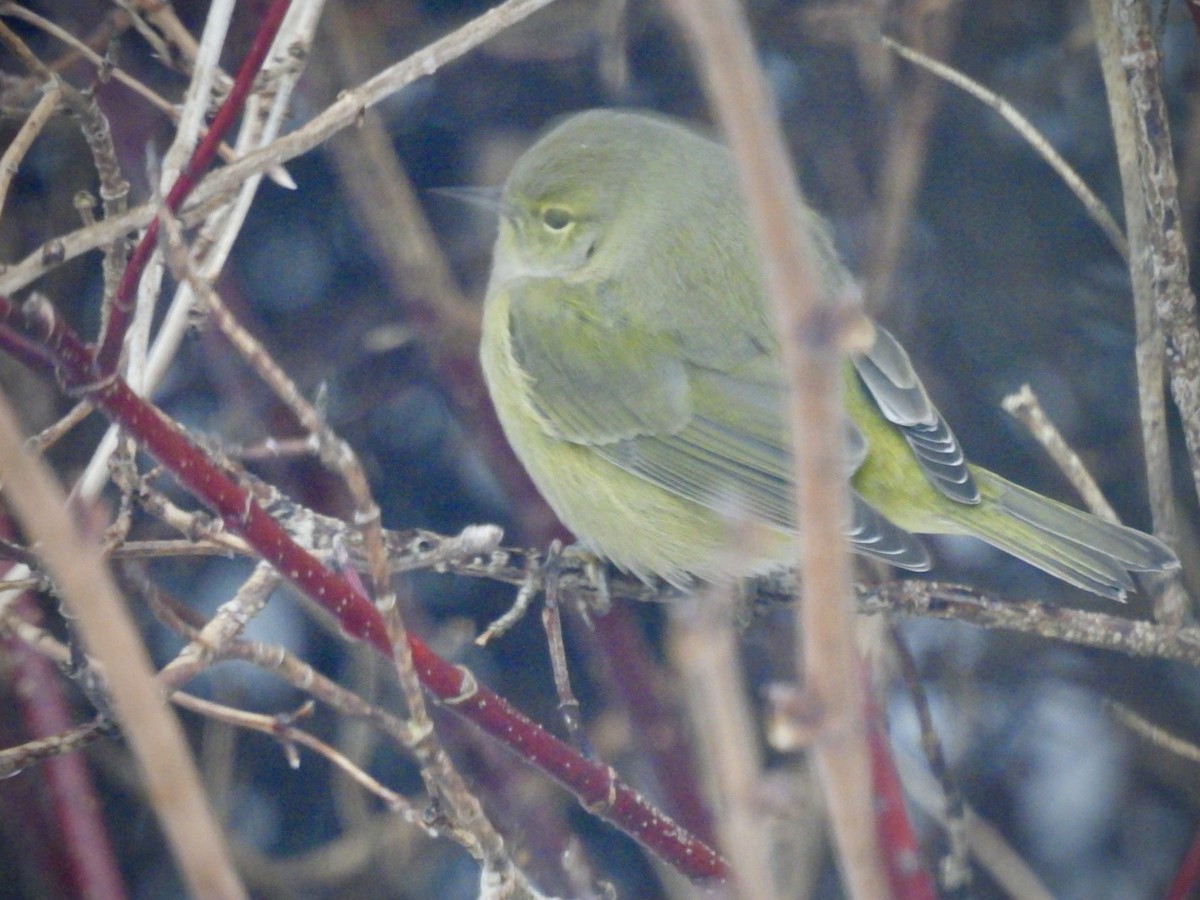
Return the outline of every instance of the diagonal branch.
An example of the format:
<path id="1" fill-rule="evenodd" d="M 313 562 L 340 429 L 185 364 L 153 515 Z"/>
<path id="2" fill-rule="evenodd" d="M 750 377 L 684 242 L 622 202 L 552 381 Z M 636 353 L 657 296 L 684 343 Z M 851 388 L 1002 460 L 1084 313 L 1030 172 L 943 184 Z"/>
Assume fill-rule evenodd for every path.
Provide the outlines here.
<path id="1" fill-rule="evenodd" d="M 8 333 L 43 339 L 53 355 L 65 390 L 91 399 L 111 420 L 128 430 L 141 446 L 171 471 L 182 485 L 211 507 L 229 530 L 242 536 L 258 553 L 308 596 L 332 613 L 349 636 L 363 641 L 392 662 L 395 650 L 384 618 L 370 601 L 293 540 L 244 487 L 233 481 L 170 419 L 131 390 L 117 375 L 95 381 L 90 353 L 47 304 L 34 302 L 23 313 L 6 296 L 0 296 L 0 344 Z M 580 757 L 573 748 L 549 734 L 493 692 L 478 684 L 468 670 L 446 663 L 411 633 L 408 642 L 414 665 L 423 685 L 446 706 L 498 739 L 574 793 L 588 809 L 612 823 L 693 880 L 724 878 L 725 864 L 715 852 L 674 823 L 618 778 L 612 768 Z"/>

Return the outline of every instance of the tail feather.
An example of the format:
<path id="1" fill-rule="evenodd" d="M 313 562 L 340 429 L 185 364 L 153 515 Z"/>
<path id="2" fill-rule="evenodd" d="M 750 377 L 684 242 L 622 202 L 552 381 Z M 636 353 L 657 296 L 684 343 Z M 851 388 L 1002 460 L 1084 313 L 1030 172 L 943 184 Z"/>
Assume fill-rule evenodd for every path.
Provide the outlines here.
<path id="1" fill-rule="evenodd" d="M 1178 567 L 1179 563 L 1174 553 L 1162 542 L 1137 530 L 1114 524 L 992 476 L 1000 491 L 995 501 L 1011 515 L 1041 530 L 1064 536 L 1080 544 L 1118 560 L 1130 571 L 1158 571 Z"/>
<path id="2" fill-rule="evenodd" d="M 1079 588 L 1122 602 L 1128 593 L 1136 588 L 1129 572 L 1160 572 L 1179 567 L 1178 559 L 1167 546 L 1153 537 L 1123 526 L 1112 524 L 1023 488 L 985 470 L 972 468 L 985 503 L 1004 515 L 971 515 L 968 510 L 959 523 L 977 537 Z"/>

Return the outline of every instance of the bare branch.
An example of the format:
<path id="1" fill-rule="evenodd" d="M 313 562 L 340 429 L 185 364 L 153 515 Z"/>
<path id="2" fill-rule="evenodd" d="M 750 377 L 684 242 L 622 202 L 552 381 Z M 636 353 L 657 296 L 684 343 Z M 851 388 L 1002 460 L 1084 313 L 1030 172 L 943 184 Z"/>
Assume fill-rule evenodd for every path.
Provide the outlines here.
<path id="1" fill-rule="evenodd" d="M 882 42 L 901 56 L 980 100 L 1007 121 L 1055 172 L 1076 196 L 1122 258 L 1129 260 L 1129 248 L 1124 234 L 1108 209 L 1078 174 L 1025 116 L 1002 97 L 960 71 L 884 35 Z"/>
<path id="2" fill-rule="evenodd" d="M 65 496 L 45 466 L 23 450 L 23 439 L 7 399 L 0 397 L 0 473 L 8 501 L 30 534 L 40 542 L 41 552 L 92 653 L 108 663 L 108 677 L 124 732 L 139 759 L 149 787 L 149 794 L 191 891 L 198 896 L 241 897 L 246 895 L 227 855 L 222 836 L 212 816 L 183 734 L 155 685 L 150 660 L 94 544 L 84 541 L 67 513 Z"/>
<path id="3" fill-rule="evenodd" d="M 888 897 L 890 890 L 877 843 L 862 680 L 853 634 L 848 551 L 840 529 L 849 508 L 843 473 L 841 383 L 841 330 L 856 318 L 837 296 L 820 296 L 811 243 L 801 228 L 801 201 L 777 125 L 777 115 L 758 66 L 742 8 L 733 0 L 675 0 L 672 9 L 690 37 L 714 108 L 735 157 L 776 318 L 786 380 L 791 386 L 787 419 L 795 448 L 793 468 L 804 597 L 798 611 L 796 657 L 818 721 L 812 752 L 822 781 L 841 867 L 850 895 L 863 899 Z"/>

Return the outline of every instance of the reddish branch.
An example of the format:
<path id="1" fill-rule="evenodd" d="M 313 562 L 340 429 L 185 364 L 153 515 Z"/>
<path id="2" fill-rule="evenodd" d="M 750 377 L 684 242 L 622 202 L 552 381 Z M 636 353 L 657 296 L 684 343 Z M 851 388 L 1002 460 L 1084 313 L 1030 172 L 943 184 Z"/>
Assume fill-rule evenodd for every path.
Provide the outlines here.
<path id="1" fill-rule="evenodd" d="M 128 896 L 98 804 L 86 758 L 81 754 L 61 754 L 44 760 L 42 772 L 50 804 L 30 803 L 28 846 L 36 846 L 49 857 L 44 870 L 63 894 L 116 899 Z M 72 727 L 71 713 L 53 665 L 41 654 L 17 638 L 0 635 L 0 651 L 6 656 L 26 737 L 37 739 L 62 734 Z M 26 595 L 15 601 L 14 614 L 28 620 L 35 619 L 38 611 Z M 5 801 L 10 802 L 18 795 L 7 792 Z"/>
<path id="2" fill-rule="evenodd" d="M 130 434 L 187 488 L 220 516 L 225 527 L 243 537 L 259 554 L 312 599 L 334 614 L 346 633 L 369 644 L 390 661 L 394 654 L 384 619 L 369 600 L 294 541 L 242 486 L 233 481 L 167 416 L 133 392 L 119 376 L 97 377 L 95 363 L 87 348 L 44 301 L 32 300 L 22 308 L 0 295 L 0 349 L 37 341 L 52 353 L 57 376 L 67 392 L 90 400 Z M 477 684 L 469 672 L 436 656 L 414 635 L 408 640 L 419 677 L 427 689 L 448 707 L 498 739 L 574 793 L 587 808 L 615 825 L 693 880 L 724 878 L 726 866 L 716 852 L 678 826 L 618 779 L 612 768 L 582 758 L 575 750 L 534 723 L 493 692 Z"/>
<path id="3" fill-rule="evenodd" d="M 926 866 L 920 845 L 907 812 L 903 790 L 883 722 L 881 712 L 867 690 L 868 739 L 875 804 L 875 822 L 886 875 L 892 896 L 906 900 L 935 900 L 937 892 Z"/>
<path id="4" fill-rule="evenodd" d="M 680 711 L 662 700 L 662 691 L 657 688 L 649 647 L 628 605 L 614 605 L 609 612 L 594 621 L 594 633 L 609 662 L 613 686 L 622 699 L 635 733 L 642 736 L 644 751 L 651 759 L 662 802 L 681 824 L 707 843 L 715 840 L 715 828 L 710 811 L 699 788 L 700 780 L 687 730 L 680 719 Z"/>
<path id="5" fill-rule="evenodd" d="M 1187 900 L 1196 896 L 1197 887 L 1200 886 L 1200 834 L 1197 834 L 1188 848 L 1183 860 L 1164 896 L 1165 900 Z"/>

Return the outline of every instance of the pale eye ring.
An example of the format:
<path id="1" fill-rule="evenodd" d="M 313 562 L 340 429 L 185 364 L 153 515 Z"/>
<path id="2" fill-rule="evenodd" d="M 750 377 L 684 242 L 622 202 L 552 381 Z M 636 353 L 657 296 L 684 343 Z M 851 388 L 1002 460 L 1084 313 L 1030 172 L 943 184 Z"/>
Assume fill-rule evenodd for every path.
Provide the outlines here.
<path id="1" fill-rule="evenodd" d="M 542 220 L 545 227 L 551 231 L 556 232 L 561 232 L 568 228 L 573 222 L 573 218 L 571 214 L 567 209 L 557 206 L 548 206 L 542 210 Z"/>

